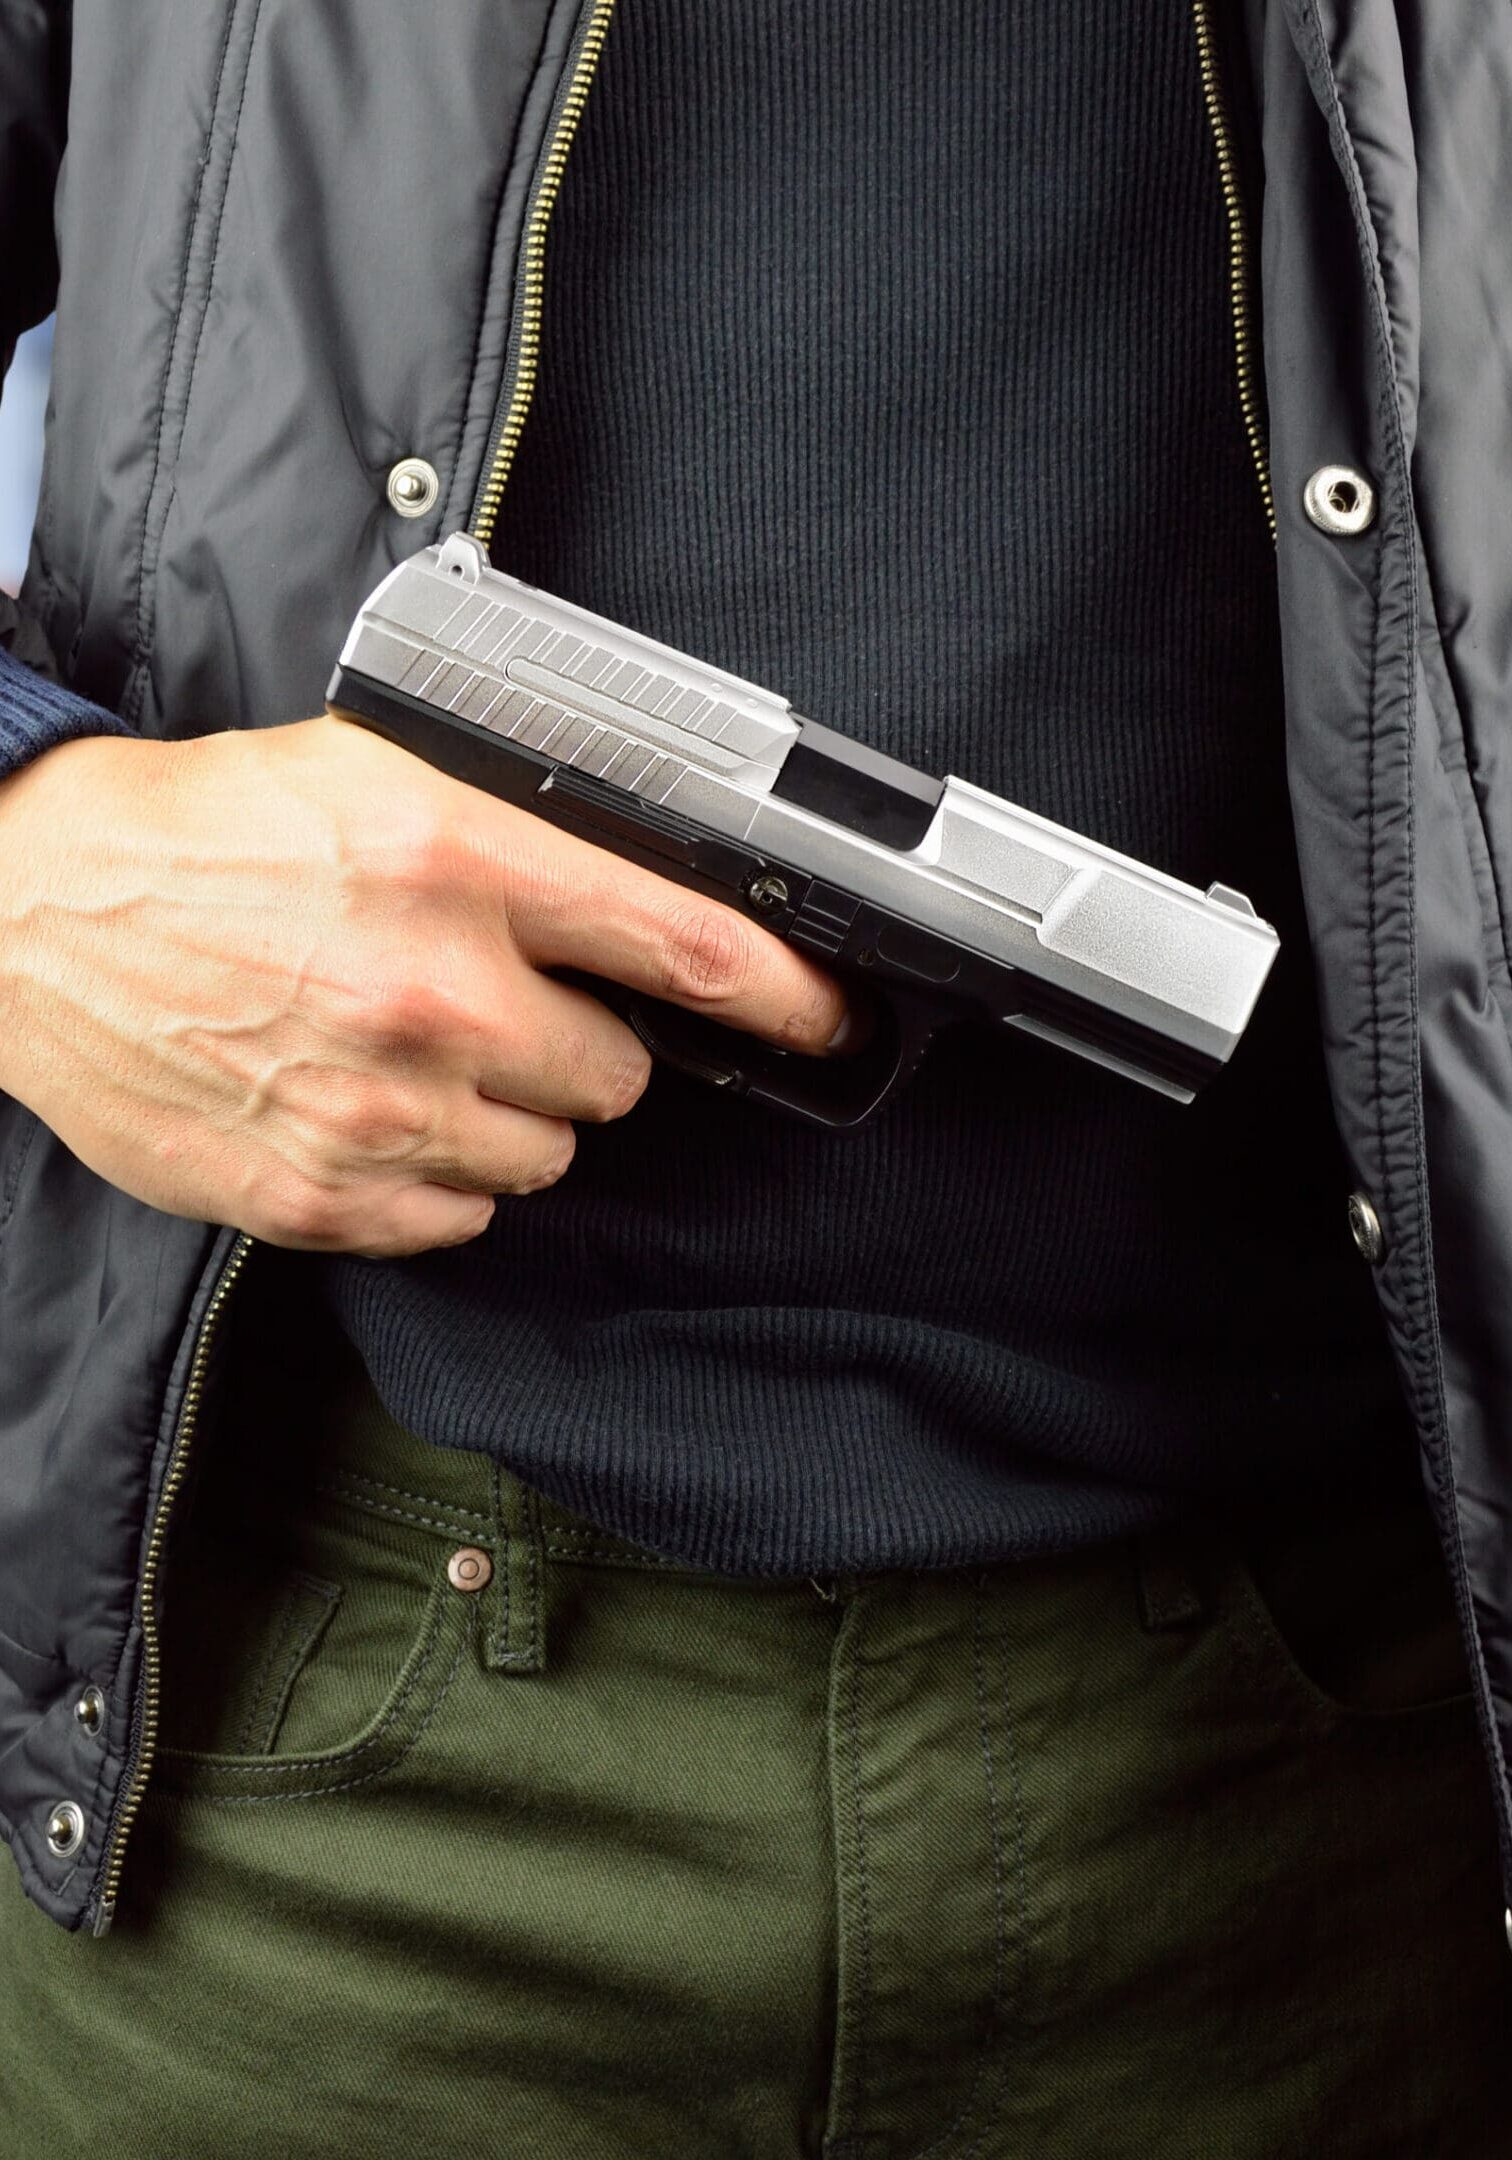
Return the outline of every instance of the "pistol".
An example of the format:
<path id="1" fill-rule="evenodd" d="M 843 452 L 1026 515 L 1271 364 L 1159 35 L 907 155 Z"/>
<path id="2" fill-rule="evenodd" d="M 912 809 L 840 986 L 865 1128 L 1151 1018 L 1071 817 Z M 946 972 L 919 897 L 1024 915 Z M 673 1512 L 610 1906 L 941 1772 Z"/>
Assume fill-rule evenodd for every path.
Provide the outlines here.
<path id="1" fill-rule="evenodd" d="M 858 1127 L 913 1076 L 935 1032 L 962 1020 L 1017 1029 L 1187 1103 L 1235 1050 L 1278 949 L 1278 936 L 1242 893 L 1216 882 L 1202 891 L 953 776 L 940 781 L 796 713 L 782 697 L 524 584 L 492 567 L 481 544 L 461 531 L 401 562 L 375 589 L 355 619 L 326 694 L 332 713 L 371 728 L 455 777 L 745 913 L 875 998 L 876 1025 L 862 1050 L 826 1058 L 784 1051 L 711 1019 L 594 977 L 586 983 L 629 1022 L 652 1055 L 703 1081 L 827 1128 Z"/>

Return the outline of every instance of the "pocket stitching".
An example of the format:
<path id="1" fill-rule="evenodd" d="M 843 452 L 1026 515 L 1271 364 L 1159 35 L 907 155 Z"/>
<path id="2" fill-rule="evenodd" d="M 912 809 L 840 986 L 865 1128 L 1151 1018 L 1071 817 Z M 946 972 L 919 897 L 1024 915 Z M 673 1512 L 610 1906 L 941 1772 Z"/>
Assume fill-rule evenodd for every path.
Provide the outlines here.
<path id="1" fill-rule="evenodd" d="M 1396 1707 L 1355 1706 L 1332 1695 L 1311 1676 L 1297 1658 L 1241 1555 L 1229 1552 L 1228 1593 L 1219 1597 L 1219 1612 L 1226 1640 L 1259 1684 L 1290 1713 L 1300 1714 L 1313 1729 L 1346 1739 L 1360 1739 L 1411 1748 L 1442 1737 L 1441 1728 L 1474 1713 L 1474 1698 L 1470 1691 L 1416 1705 Z"/>
<path id="2" fill-rule="evenodd" d="M 341 1597 L 341 1586 L 293 1568 L 283 1582 L 280 1620 L 273 1652 L 265 1662 L 238 1738 L 237 1753 L 246 1755 L 270 1753 L 284 1718 L 288 1695 L 295 1676 L 321 1638 Z M 300 1590 L 322 1599 L 324 1610 L 302 1629 L 298 1624 L 297 1603 Z M 285 1643 L 276 1685 L 269 1690 L 270 1673 L 277 1650 Z M 260 1746 L 254 1743 L 253 1726 L 260 1719 L 264 1734 Z"/>
<path id="3" fill-rule="evenodd" d="M 379 1770 L 393 1766 L 414 1743 L 450 1685 L 469 1636 L 470 1610 L 443 1577 L 432 1589 L 427 1616 L 378 1724 L 364 1731 L 349 1745 L 323 1753 L 258 1762 L 223 1753 L 165 1747 L 158 1758 L 164 1772 L 176 1765 L 181 1775 L 162 1779 L 169 1788 L 206 1798 L 227 1799 L 244 1797 L 295 1798 L 310 1794 L 227 1795 L 209 1790 L 216 1781 L 282 1777 L 300 1771 L 341 1770 L 381 1747 L 422 1687 L 443 1638 L 448 1604 L 458 1605 L 459 1639 L 453 1665 L 420 1725 L 387 1754 Z M 311 1791 L 344 1789 L 338 1784 L 322 1783 Z"/>
<path id="4" fill-rule="evenodd" d="M 209 1804 L 222 1805 L 274 1804 L 350 1790 L 390 1772 L 419 1741 L 442 1707 L 456 1679 L 468 1641 L 468 1632 L 465 1627 L 458 1641 L 448 1670 L 421 1722 L 397 1750 L 383 1762 L 353 1778 L 334 1783 L 326 1783 L 293 1792 L 232 1794 L 208 1792 L 197 1795 Z"/>

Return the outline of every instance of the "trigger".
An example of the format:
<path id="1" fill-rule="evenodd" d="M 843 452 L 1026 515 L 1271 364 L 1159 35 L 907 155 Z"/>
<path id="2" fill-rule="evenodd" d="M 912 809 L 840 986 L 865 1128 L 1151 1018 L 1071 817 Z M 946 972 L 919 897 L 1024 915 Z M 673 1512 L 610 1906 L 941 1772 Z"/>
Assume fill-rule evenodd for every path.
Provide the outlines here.
<path id="1" fill-rule="evenodd" d="M 687 1075 L 716 1086 L 729 1087 L 736 1085 L 743 1078 L 739 1065 L 723 1061 L 718 1062 L 677 1040 L 675 1031 L 666 1029 L 639 1000 L 629 1004 L 626 1016 L 634 1031 L 648 1051 Z M 695 1018 L 688 1022 L 690 1029 L 699 1026 Z"/>

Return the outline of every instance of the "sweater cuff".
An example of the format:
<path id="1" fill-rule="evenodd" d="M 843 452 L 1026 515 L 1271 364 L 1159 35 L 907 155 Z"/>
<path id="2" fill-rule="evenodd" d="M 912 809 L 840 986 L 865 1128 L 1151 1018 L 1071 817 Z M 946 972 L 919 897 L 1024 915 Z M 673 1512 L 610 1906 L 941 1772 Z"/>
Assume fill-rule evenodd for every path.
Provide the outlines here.
<path id="1" fill-rule="evenodd" d="M 44 677 L 0 647 L 0 779 L 59 743 L 89 735 L 129 736 L 136 732 L 116 715 L 64 686 Z"/>

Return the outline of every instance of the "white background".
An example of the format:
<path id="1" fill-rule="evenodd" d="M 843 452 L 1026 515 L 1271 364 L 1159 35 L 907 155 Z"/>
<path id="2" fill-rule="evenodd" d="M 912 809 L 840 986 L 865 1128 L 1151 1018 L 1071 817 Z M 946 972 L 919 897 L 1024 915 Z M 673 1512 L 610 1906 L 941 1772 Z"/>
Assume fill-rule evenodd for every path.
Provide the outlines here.
<path id="1" fill-rule="evenodd" d="M 0 396 L 0 589 L 15 592 L 23 574 L 36 503 L 41 459 L 41 437 L 51 339 L 51 324 L 27 334 L 20 343 Z"/>

